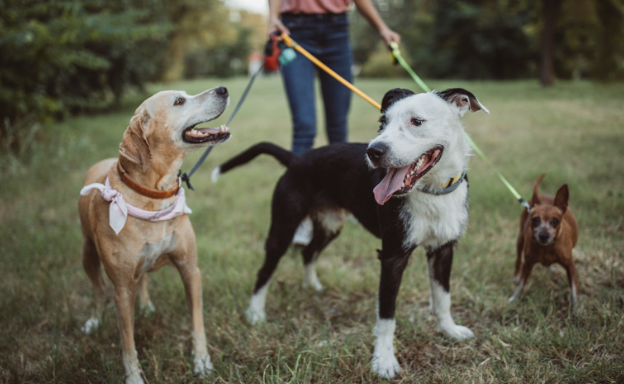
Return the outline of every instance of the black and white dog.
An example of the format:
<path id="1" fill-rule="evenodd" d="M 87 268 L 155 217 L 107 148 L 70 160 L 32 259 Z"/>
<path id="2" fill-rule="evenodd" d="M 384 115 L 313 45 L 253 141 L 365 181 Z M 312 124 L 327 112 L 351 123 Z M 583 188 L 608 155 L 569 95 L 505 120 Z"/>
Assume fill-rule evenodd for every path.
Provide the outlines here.
<path id="1" fill-rule="evenodd" d="M 420 245 L 426 248 L 431 292 L 430 309 L 437 318 L 439 330 L 452 339 L 463 340 L 475 336 L 469 328 L 455 324 L 450 312 L 449 283 L 454 246 L 464 231 L 468 220 L 468 181 L 466 173 L 470 150 L 460 118 L 467 111 L 487 110 L 472 93 L 462 89 L 416 94 L 406 89 L 393 89 L 383 96 L 379 135 L 368 144 L 336 144 L 315 149 L 298 156 L 271 143 L 259 143 L 221 165 L 213 173 L 213 182 L 222 173 L 251 160 L 260 154 L 270 154 L 287 167 L 287 171 L 280 179 L 273 194 L 271 228 L 265 245 L 266 257 L 258 276 L 247 314 L 248 319 L 252 324 L 265 320 L 265 303 L 270 279 L 280 259 L 288 249 L 298 224 L 307 216 L 311 217 L 314 227 L 312 240 L 303 250 L 305 285 L 322 290 L 314 268 L 314 263 L 319 254 L 339 234 L 349 211 L 369 231 L 383 241 L 379 254 L 381 269 L 378 301 L 378 320 L 373 332 L 375 336 L 372 369 L 382 377 L 394 377 L 400 370 L 393 345 L 396 301 L 404 269 L 413 250 Z"/>

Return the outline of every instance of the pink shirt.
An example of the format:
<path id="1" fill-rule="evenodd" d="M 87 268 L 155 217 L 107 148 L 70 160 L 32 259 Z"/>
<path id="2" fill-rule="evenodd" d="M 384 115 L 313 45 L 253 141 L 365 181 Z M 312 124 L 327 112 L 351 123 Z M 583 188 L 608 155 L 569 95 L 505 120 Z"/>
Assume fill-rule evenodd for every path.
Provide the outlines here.
<path id="1" fill-rule="evenodd" d="M 309 14 L 319 14 L 332 13 L 339 14 L 347 11 L 352 0 L 283 0 L 283 1 L 280 13 Z"/>

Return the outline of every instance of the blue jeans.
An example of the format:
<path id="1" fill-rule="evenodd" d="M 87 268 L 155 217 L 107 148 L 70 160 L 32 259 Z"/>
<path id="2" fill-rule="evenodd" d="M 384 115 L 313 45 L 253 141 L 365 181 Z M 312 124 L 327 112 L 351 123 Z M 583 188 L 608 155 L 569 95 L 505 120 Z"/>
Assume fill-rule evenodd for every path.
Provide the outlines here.
<path id="1" fill-rule="evenodd" d="M 291 112 L 293 131 L 292 151 L 298 155 L 312 148 L 316 134 L 316 115 L 314 81 L 316 72 L 318 73 L 325 113 L 326 134 L 330 144 L 347 141 L 347 115 L 350 107 L 351 91 L 331 76 L 318 68 L 308 59 L 298 52 L 296 59 L 281 68 L 281 73 Z M 352 54 L 349 39 L 347 13 L 341 14 L 281 14 L 281 20 L 291 32 L 290 36 L 300 45 L 323 63 L 348 81 L 352 83 Z"/>

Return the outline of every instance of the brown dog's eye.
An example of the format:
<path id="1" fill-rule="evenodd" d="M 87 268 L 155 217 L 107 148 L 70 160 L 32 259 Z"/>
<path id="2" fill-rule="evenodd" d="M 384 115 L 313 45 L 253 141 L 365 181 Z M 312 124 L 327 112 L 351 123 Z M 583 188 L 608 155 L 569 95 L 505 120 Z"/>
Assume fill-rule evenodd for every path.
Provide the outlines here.
<path id="1" fill-rule="evenodd" d="M 550 221 L 550 222 L 552 226 L 552 227 L 556 227 L 558 226 L 560 222 L 559 219 L 555 218 L 552 218 Z"/>
<path id="2" fill-rule="evenodd" d="M 412 118 L 411 120 L 411 124 L 415 126 L 421 126 L 421 125 L 423 121 L 423 120 L 416 118 Z"/>
<path id="3" fill-rule="evenodd" d="M 174 107 L 175 106 L 183 105 L 185 103 L 186 99 L 182 97 L 177 97 L 174 103 Z"/>
<path id="4" fill-rule="evenodd" d="M 541 222 L 541 220 L 539 216 L 535 217 L 533 217 L 531 221 L 533 227 L 539 226 Z"/>

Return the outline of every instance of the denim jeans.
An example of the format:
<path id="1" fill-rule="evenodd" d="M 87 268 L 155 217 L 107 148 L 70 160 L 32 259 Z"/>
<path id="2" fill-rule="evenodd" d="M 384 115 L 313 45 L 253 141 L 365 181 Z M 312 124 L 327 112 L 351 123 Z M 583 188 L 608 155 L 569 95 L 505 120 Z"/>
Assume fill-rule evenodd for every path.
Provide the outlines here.
<path id="1" fill-rule="evenodd" d="M 325 114 L 325 125 L 327 137 L 330 144 L 347 141 L 347 119 L 351 98 L 351 91 L 324 71 L 319 69 L 308 59 L 298 52 L 296 59 L 282 67 L 281 71 L 291 113 L 293 128 L 292 152 L 299 154 L 312 148 L 316 134 L 316 115 L 314 82 L 316 73 L 319 78 Z M 347 13 L 341 14 L 281 14 L 281 20 L 291 32 L 290 36 L 300 45 L 323 63 L 348 81 L 352 83 L 352 55 L 349 38 Z"/>

